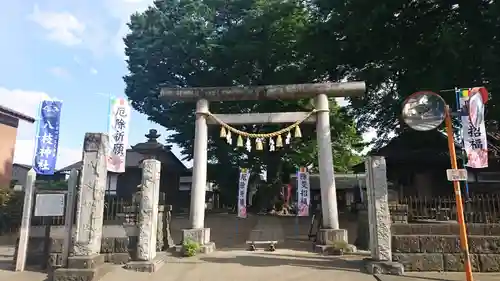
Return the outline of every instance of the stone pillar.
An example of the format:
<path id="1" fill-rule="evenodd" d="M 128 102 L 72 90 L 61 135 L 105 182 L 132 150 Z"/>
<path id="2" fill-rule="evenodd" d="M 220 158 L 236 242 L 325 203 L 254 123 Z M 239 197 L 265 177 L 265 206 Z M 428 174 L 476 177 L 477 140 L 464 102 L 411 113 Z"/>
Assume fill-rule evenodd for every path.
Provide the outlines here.
<path id="1" fill-rule="evenodd" d="M 80 182 L 80 187 L 77 198 L 76 221 L 76 229 L 73 250 L 75 256 L 90 256 L 100 254 L 104 207 L 104 196 L 106 188 L 107 178 L 107 169 L 106 160 L 109 140 L 107 134 L 97 133 L 89 133 L 85 134 L 82 171 Z"/>
<path id="2" fill-rule="evenodd" d="M 102 133 L 85 133 L 83 153 L 83 162 L 77 199 L 76 216 L 76 230 L 73 239 L 73 256 L 69 257 L 67 268 L 61 268 L 56 270 L 53 275 L 53 280 L 60 281 L 71 279 L 72 280 L 97 280 L 107 273 L 107 267 L 103 266 L 104 262 L 104 255 L 100 255 L 102 233 L 104 206 L 104 196 L 106 188 L 107 178 L 107 159 L 109 139 L 107 135 Z"/>
<path id="3" fill-rule="evenodd" d="M 208 101 L 204 99 L 197 100 L 196 111 L 195 137 L 193 161 L 192 184 L 191 190 L 190 213 L 190 217 L 191 229 L 183 229 L 182 236 L 183 241 L 187 240 L 191 240 L 201 245 L 201 252 L 210 252 L 214 250 L 215 243 L 210 242 L 210 228 L 204 228 L 205 204 L 205 200 L 207 181 L 207 160 L 208 138 L 208 128 L 206 119 L 209 112 L 209 105 Z"/>
<path id="4" fill-rule="evenodd" d="M 138 220 L 139 234 L 137 248 L 137 259 L 144 261 L 152 261 L 156 255 L 156 240 L 157 232 L 158 206 L 160 182 L 161 161 L 153 159 L 145 159 L 142 164 L 142 174 L 141 193 L 139 207 L 139 215 Z"/>
<path id="5" fill-rule="evenodd" d="M 209 105 L 208 101 L 204 99 L 199 99 L 196 105 L 195 137 L 194 148 L 191 192 L 190 211 L 190 221 L 192 229 L 199 229 L 204 228 L 205 202 L 207 179 L 207 160 L 208 136 L 207 115 L 209 111 Z"/>
<path id="6" fill-rule="evenodd" d="M 367 197 L 368 205 L 368 214 L 370 237 L 370 241 L 371 259 L 367 266 L 368 271 L 372 273 L 377 273 L 394 274 L 399 275 L 403 273 L 403 268 L 401 264 L 392 262 L 392 257 L 391 242 L 392 238 L 391 233 L 391 222 L 388 199 L 388 185 L 386 175 L 386 163 L 384 157 L 376 156 L 369 156 L 365 162 L 366 174 Z"/>
<path id="7" fill-rule="evenodd" d="M 321 195 L 322 219 L 322 228 L 318 233 L 318 244 L 323 245 L 329 244 L 333 241 L 343 241 L 347 242 L 347 231 L 339 228 L 336 188 L 335 183 L 334 173 L 331 136 L 330 129 L 329 102 L 326 94 L 319 94 L 316 98 L 315 106 L 317 111 L 316 129 L 319 152 L 318 151 Z"/>
<path id="8" fill-rule="evenodd" d="M 164 245 L 165 237 L 164 239 L 165 227 L 165 223 L 164 225 L 165 217 L 165 205 L 158 205 L 157 227 L 156 242 L 156 248 L 157 252 L 163 251 L 164 249 Z"/>
<path id="9" fill-rule="evenodd" d="M 139 233 L 137 245 L 137 260 L 126 264 L 125 268 L 143 272 L 155 272 L 163 265 L 165 256 L 161 255 L 157 257 L 157 235 L 158 227 L 159 207 L 158 203 L 159 199 L 160 191 L 161 162 L 155 159 L 145 159 L 142 163 L 142 180 L 138 197 L 139 201 L 138 227 Z"/>
<path id="10" fill-rule="evenodd" d="M 163 234 L 164 240 L 164 249 L 170 249 L 175 246 L 171 233 L 171 221 L 172 209 L 172 205 L 166 205 L 165 208 L 164 219 L 163 224 L 164 222 L 164 236 Z"/>
<path id="11" fill-rule="evenodd" d="M 35 189 L 34 185 L 36 180 L 36 173 L 34 169 L 30 169 L 27 174 L 27 175 L 24 187 L 24 201 L 19 240 L 16 251 L 15 260 L 15 271 L 24 271 L 26 262 L 26 255 L 28 250 L 29 238 L 29 232 L 30 228 L 34 193 Z"/>

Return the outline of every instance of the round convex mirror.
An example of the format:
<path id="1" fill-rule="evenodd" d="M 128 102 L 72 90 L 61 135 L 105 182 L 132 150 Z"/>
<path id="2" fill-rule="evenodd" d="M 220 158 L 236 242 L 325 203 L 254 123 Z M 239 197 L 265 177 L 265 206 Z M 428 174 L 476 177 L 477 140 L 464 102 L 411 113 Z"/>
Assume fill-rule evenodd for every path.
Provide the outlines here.
<path id="1" fill-rule="evenodd" d="M 409 96 L 403 103 L 402 118 L 407 125 L 413 129 L 419 131 L 427 131 L 435 129 L 441 125 L 445 118 L 445 108 L 446 104 L 442 97 L 433 92 L 427 91 L 420 91 L 422 92 L 417 92 Z"/>

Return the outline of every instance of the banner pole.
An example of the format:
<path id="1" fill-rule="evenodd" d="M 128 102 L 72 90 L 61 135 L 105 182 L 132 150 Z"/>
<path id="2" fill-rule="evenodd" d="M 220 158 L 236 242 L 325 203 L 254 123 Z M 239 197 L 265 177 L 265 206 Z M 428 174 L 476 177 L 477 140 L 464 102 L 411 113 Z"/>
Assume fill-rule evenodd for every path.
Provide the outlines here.
<path id="1" fill-rule="evenodd" d="M 296 236 L 299 237 L 299 225 L 298 227 L 299 221 L 299 216 L 298 210 L 299 205 L 298 198 L 299 193 L 298 195 L 299 174 L 298 171 L 299 171 L 297 168 L 296 173 L 296 188 L 295 192 L 296 196 L 296 209 L 295 222 L 295 226 Z"/>
<path id="2" fill-rule="evenodd" d="M 456 201 L 458 222 L 460 227 L 460 238 L 461 246 L 464 257 L 464 261 L 466 277 L 466 281 L 473 281 L 472 269 L 471 264 L 468 246 L 467 232 L 466 227 L 460 185 L 459 181 L 455 180 L 453 182 Z M 449 152 L 450 156 L 451 168 L 455 170 L 458 168 L 456 156 L 455 146 L 454 135 L 452 124 L 451 115 L 449 106 L 445 106 L 445 117 L 446 129 L 448 144 Z"/>
<path id="3" fill-rule="evenodd" d="M 461 89 L 455 87 L 455 91 L 456 101 L 457 110 L 460 114 L 459 115 L 459 120 L 460 128 L 463 132 L 462 112 L 462 109 L 460 101 L 460 93 Z M 466 168 L 466 161 L 465 159 L 466 155 L 465 150 L 465 146 L 463 134 L 462 133 L 461 142 L 462 148 L 461 146 L 462 163 L 465 170 Z M 467 201 L 469 198 L 469 190 L 468 181 L 469 180 L 465 181 L 465 197 Z"/>

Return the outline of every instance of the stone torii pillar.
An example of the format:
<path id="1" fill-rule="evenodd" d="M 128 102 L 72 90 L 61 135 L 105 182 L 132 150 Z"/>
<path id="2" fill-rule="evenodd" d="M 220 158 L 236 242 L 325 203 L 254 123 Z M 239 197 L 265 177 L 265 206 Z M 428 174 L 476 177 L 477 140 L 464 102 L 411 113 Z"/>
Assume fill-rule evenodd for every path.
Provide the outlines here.
<path id="1" fill-rule="evenodd" d="M 316 122 L 321 191 L 323 219 L 323 227 L 318 234 L 319 244 L 325 244 L 332 240 L 342 240 L 347 241 L 347 232 L 339 229 L 336 190 L 334 176 L 329 116 L 329 108 L 328 97 L 337 97 L 360 96 L 365 93 L 365 82 L 347 82 L 345 83 L 326 83 L 304 84 L 258 86 L 252 87 L 219 87 L 197 88 L 162 88 L 160 97 L 166 100 L 187 101 L 197 101 L 196 114 L 193 168 L 193 179 L 191 191 L 190 220 L 192 229 L 184 230 L 183 237 L 194 240 L 202 245 L 210 245 L 210 230 L 204 227 L 205 199 L 207 172 L 207 164 L 208 122 L 216 124 L 209 116 L 209 101 L 276 100 L 292 99 L 315 98 L 315 106 L 318 111 L 316 116 L 312 116 L 304 122 Z M 282 112 L 278 113 L 223 114 L 215 114 L 217 118 L 228 124 L 240 125 L 244 124 L 293 123 L 307 116 L 307 112 Z"/>

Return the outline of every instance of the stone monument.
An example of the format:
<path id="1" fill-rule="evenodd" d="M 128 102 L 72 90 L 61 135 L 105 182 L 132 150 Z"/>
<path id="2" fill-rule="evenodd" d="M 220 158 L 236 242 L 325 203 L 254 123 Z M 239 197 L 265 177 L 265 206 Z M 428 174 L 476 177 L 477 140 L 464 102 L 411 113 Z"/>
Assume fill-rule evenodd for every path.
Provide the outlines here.
<path id="1" fill-rule="evenodd" d="M 392 256 L 391 243 L 392 239 L 391 232 L 391 220 L 388 199 L 388 186 L 386 172 L 386 163 L 384 157 L 376 156 L 371 156 L 366 159 L 365 165 L 368 208 L 368 212 L 370 239 L 371 258 L 366 260 L 366 268 L 369 273 L 376 274 L 387 274 L 402 275 L 404 271 L 402 264 L 392 261 Z"/>
<path id="2" fill-rule="evenodd" d="M 169 151 L 172 148 L 169 146 L 164 146 L 156 140 L 161 136 L 155 129 L 150 129 L 147 135 L 145 135 L 147 142 L 139 143 L 132 147 L 133 150 L 145 156 L 146 159 L 158 159 L 161 152 Z M 171 246 L 165 247 L 165 241 L 171 241 L 170 229 L 169 228 L 170 224 L 165 222 L 165 215 L 167 214 L 167 210 L 171 210 L 173 206 L 165 206 L 165 198 L 159 198 L 159 212 L 157 234 L 157 249 L 161 250 L 165 248 L 170 248 Z M 139 201 L 141 192 L 141 185 L 139 185 L 137 193 L 133 196 Z"/>
<path id="3" fill-rule="evenodd" d="M 145 272 L 153 272 L 159 269 L 164 262 L 164 255 L 157 256 L 157 240 L 158 214 L 159 210 L 158 206 L 160 191 L 161 162 L 150 155 L 149 159 L 142 160 L 142 181 L 140 187 L 139 205 L 138 226 L 139 232 L 137 246 L 136 260 L 132 261 L 125 265 L 125 268 Z M 148 141 L 152 146 L 164 148 L 156 142 L 155 144 L 150 137 Z M 156 135 L 156 130 L 151 130 L 150 135 Z M 155 155 L 154 150 L 150 150 L 151 155 Z M 147 153 L 147 150 L 142 151 Z"/>
<path id="4" fill-rule="evenodd" d="M 94 281 L 99 279 L 109 271 L 109 267 L 104 265 L 104 256 L 100 254 L 102 233 L 104 206 L 104 195 L 106 187 L 107 177 L 107 168 L 106 163 L 109 140 L 107 135 L 102 133 L 85 133 L 83 153 L 83 163 L 77 199 L 76 218 L 76 230 L 73 239 L 73 250 L 71 255 L 68 259 L 67 268 L 60 268 L 55 270 L 52 276 L 54 281 L 80 280 L 85 281 Z"/>

